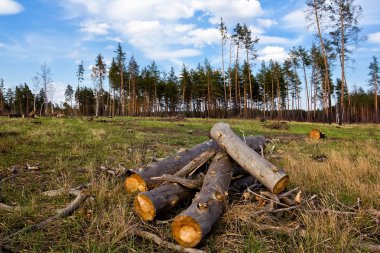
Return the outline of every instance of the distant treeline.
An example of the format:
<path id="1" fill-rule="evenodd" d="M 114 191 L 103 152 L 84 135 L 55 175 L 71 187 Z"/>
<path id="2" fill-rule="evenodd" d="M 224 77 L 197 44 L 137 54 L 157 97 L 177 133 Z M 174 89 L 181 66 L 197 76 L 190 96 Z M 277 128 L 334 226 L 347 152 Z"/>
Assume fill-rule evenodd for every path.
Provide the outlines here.
<path id="1" fill-rule="evenodd" d="M 80 87 L 74 90 L 70 84 L 66 90 L 66 101 L 62 106 L 45 103 L 45 95 L 43 87 L 36 95 L 32 92 L 27 84 L 22 84 L 13 89 L 2 89 L 0 95 L 0 115 L 17 114 L 27 115 L 34 111 L 38 115 L 50 115 L 63 114 L 70 116 L 115 116 L 123 115 L 136 116 L 169 116 L 182 115 L 188 117 L 200 117 L 223 118 L 230 117 L 320 122 L 328 122 L 327 107 L 324 107 L 323 93 L 317 84 L 310 85 L 309 100 L 310 111 L 301 108 L 301 82 L 294 79 L 295 73 L 286 68 L 287 61 L 281 67 L 278 63 L 262 64 L 257 75 L 251 75 L 251 86 L 248 81 L 248 65 L 239 66 L 238 87 L 226 85 L 226 97 L 224 97 L 224 83 L 220 70 L 212 69 L 207 60 L 195 69 L 189 69 L 184 66 L 180 72 L 180 76 L 176 76 L 173 69 L 168 73 L 159 73 L 154 62 L 140 71 L 136 69 L 132 78 L 129 70 L 125 72 L 125 86 L 122 92 L 124 99 L 124 114 L 123 106 L 118 87 L 119 80 L 112 81 L 112 66 L 108 76 L 110 84 L 109 90 Z M 374 122 L 376 118 L 374 106 L 375 97 L 373 92 L 360 88 L 344 95 L 345 106 L 343 114 L 345 123 L 363 123 Z M 337 119 L 339 110 L 336 106 L 332 106 L 332 113 Z M 337 88 L 333 95 L 339 101 L 340 92 Z M 128 66 L 137 66 L 133 57 Z M 338 82 L 333 88 L 339 86 Z M 229 78 L 234 78 L 231 73 Z"/>

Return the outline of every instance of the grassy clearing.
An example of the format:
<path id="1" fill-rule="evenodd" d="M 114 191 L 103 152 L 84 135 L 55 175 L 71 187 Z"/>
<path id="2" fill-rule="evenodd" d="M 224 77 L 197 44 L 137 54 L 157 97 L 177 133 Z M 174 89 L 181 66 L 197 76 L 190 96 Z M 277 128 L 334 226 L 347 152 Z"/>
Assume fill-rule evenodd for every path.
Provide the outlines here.
<path id="1" fill-rule="evenodd" d="M 133 198 L 124 192 L 123 183 L 108 177 L 98 170 L 100 165 L 134 167 L 149 162 L 153 156 L 162 157 L 175 153 L 179 148 L 189 147 L 208 139 L 207 135 L 213 124 L 220 120 L 202 119 L 187 119 L 176 121 L 170 118 L 102 118 L 91 120 L 77 118 L 53 119 L 49 118 L 29 119 L 16 119 L 0 118 L 0 177 L 4 178 L 12 175 L 11 169 L 18 172 L 16 177 L 0 183 L 0 203 L 21 206 L 20 210 L 11 213 L 0 211 L 0 238 L 23 227 L 44 220 L 71 201 L 72 197 L 65 194 L 57 197 L 48 197 L 41 195 L 43 191 L 65 187 L 72 187 L 92 181 L 91 193 L 96 198 L 87 202 L 71 217 L 57 221 L 40 231 L 19 235 L 9 242 L 16 251 L 47 252 L 169 252 L 147 241 L 127 235 L 128 226 L 140 223 L 131 209 Z M 380 208 L 380 127 L 373 125 L 349 125 L 341 127 L 306 123 L 290 123 L 290 130 L 271 130 L 263 127 L 261 122 L 231 119 L 227 120 L 238 134 L 247 135 L 262 134 L 273 140 L 266 148 L 281 156 L 270 160 L 285 169 L 291 178 L 291 186 L 300 186 L 306 196 L 318 194 L 317 204 L 308 208 L 326 208 L 345 211 L 354 205 L 359 197 L 362 202 L 362 212 L 355 216 L 351 215 L 300 212 L 254 217 L 250 215 L 255 208 L 255 200 L 244 201 L 236 199 L 210 236 L 202 243 L 202 247 L 212 252 L 366 252 L 360 247 L 361 242 L 379 244 L 380 231 L 378 221 L 366 211 Z M 261 229 L 263 225 L 287 227 L 300 226 L 306 230 L 305 234 L 275 232 Z M 146 229 L 171 241 L 169 224 L 151 226 L 147 223 Z M 329 137 L 325 140 L 316 142 L 308 141 L 305 136 L 312 128 L 319 128 Z M 25 164 L 37 165 L 40 170 L 28 171 Z M 321 162 L 314 160 L 319 156 L 327 158 Z"/>

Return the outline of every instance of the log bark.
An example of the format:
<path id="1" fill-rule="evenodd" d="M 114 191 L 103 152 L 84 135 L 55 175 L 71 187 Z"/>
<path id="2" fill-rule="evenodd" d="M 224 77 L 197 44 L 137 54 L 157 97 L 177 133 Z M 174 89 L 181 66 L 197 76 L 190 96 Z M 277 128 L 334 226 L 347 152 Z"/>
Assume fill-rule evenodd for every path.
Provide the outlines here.
<path id="1" fill-rule="evenodd" d="M 135 198 L 134 203 L 134 209 L 138 216 L 142 219 L 146 221 L 152 221 L 157 216 L 169 210 L 174 207 L 178 204 L 184 201 L 188 200 L 194 196 L 194 191 L 190 190 L 190 189 L 176 183 L 168 183 L 170 184 L 165 184 L 159 187 L 146 192 L 139 193 Z"/>
<path id="2" fill-rule="evenodd" d="M 152 178 L 152 180 L 159 180 L 172 183 L 176 183 L 185 187 L 189 189 L 196 189 L 201 187 L 203 182 L 203 179 L 205 178 L 200 177 L 196 179 L 189 179 L 180 177 L 173 175 L 168 174 L 164 174 L 163 176 L 157 177 Z"/>
<path id="3" fill-rule="evenodd" d="M 175 218 L 172 224 L 172 234 L 175 240 L 181 245 L 185 247 L 193 247 L 197 245 L 206 234 L 210 232 L 211 228 L 224 212 L 228 196 L 227 192 L 232 176 L 232 163 L 230 158 L 223 152 L 219 152 L 213 159 L 211 163 L 200 192 L 196 194 L 191 205 L 185 210 L 177 216 Z"/>
<path id="4" fill-rule="evenodd" d="M 217 142 L 211 140 L 197 145 L 190 149 L 176 154 L 176 155 L 168 157 L 158 162 L 136 169 L 130 171 L 125 181 L 125 185 L 127 192 L 134 192 L 138 191 L 143 192 L 154 188 L 161 184 L 163 181 L 153 180 L 150 178 L 161 176 L 164 174 L 173 174 L 177 176 L 184 176 L 189 173 L 198 168 L 208 161 L 215 153 L 219 147 Z M 254 136 L 245 138 L 247 145 L 258 152 L 260 152 L 261 148 L 265 145 L 265 138 L 261 136 Z"/>
<path id="5" fill-rule="evenodd" d="M 234 133 L 228 124 L 224 123 L 218 123 L 213 126 L 210 134 L 213 139 L 218 142 L 219 146 L 224 150 L 241 166 L 256 178 L 272 192 L 276 194 L 282 192 L 285 188 L 289 180 L 289 176 L 280 169 L 255 152 Z"/>

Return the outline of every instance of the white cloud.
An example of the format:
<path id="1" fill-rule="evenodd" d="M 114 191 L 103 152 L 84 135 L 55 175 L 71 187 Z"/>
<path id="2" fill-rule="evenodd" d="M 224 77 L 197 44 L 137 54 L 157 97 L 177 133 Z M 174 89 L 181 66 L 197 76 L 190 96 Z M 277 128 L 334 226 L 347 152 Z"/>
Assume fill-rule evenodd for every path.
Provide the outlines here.
<path id="1" fill-rule="evenodd" d="M 258 23 L 258 24 L 260 27 L 269 28 L 274 25 L 277 25 L 278 24 L 276 20 L 268 19 L 257 19 Z"/>
<path id="2" fill-rule="evenodd" d="M 378 44 L 380 43 L 380 32 L 376 32 L 374 33 L 368 34 L 368 42 Z"/>
<path id="3" fill-rule="evenodd" d="M 299 29 L 304 30 L 307 25 L 307 21 L 305 15 L 305 8 L 300 8 L 302 9 L 298 9 L 289 13 L 282 18 L 282 24 L 285 28 L 294 29 Z"/>
<path id="4" fill-rule="evenodd" d="M 249 26 L 249 28 L 253 36 L 256 36 L 264 33 L 265 31 L 262 29 L 258 28 L 254 26 Z"/>
<path id="5" fill-rule="evenodd" d="M 262 44 L 291 44 L 293 43 L 292 39 L 282 37 L 272 36 L 268 36 L 262 35 L 258 38 L 260 38 L 260 41 L 258 41 Z"/>
<path id="6" fill-rule="evenodd" d="M 65 96 L 64 94 L 67 86 L 68 85 L 61 82 L 53 82 L 52 85 L 52 91 L 53 103 L 59 103 L 57 104 L 64 103 L 65 101 Z"/>
<path id="7" fill-rule="evenodd" d="M 0 48 L 6 48 L 6 45 L 2 43 L 0 43 Z"/>
<path id="8" fill-rule="evenodd" d="M 232 24 L 238 22 L 245 22 L 253 19 L 252 18 L 260 16 L 264 13 L 262 9 L 259 1 L 255 0 L 248 1 L 246 0 L 210 0 L 206 1 L 202 0 L 194 0 L 193 5 L 196 10 L 200 10 L 204 11 L 209 12 L 211 16 L 209 21 L 214 24 L 220 23 L 220 17 L 222 17 L 228 24 Z"/>
<path id="9" fill-rule="evenodd" d="M 281 61 L 285 60 L 288 56 L 288 55 L 283 47 L 270 46 L 266 46 L 265 48 L 259 51 L 259 55 L 258 59 L 262 61 L 268 61 L 270 60 L 283 62 Z"/>
<path id="10" fill-rule="evenodd" d="M 17 2 L 13 0 L 0 0 L 0 15 L 8 15 L 17 14 L 23 11 L 23 6 Z"/>
<path id="11" fill-rule="evenodd" d="M 80 31 L 96 35 L 104 35 L 108 34 L 111 27 L 108 23 L 87 22 L 84 22 L 79 25 L 81 26 Z"/>
<path id="12" fill-rule="evenodd" d="M 238 22 L 249 22 L 263 14 L 259 0 L 210 0 L 206 1 L 200 0 L 151 0 L 147 1 L 137 0 L 60 0 L 62 6 L 66 8 L 69 17 L 82 20 L 81 31 L 95 35 L 110 38 L 114 37 L 113 32 L 117 33 L 121 40 L 126 41 L 136 49 L 141 51 L 147 57 L 153 59 L 153 55 L 162 59 L 165 55 L 170 61 L 177 61 L 182 57 L 191 57 L 199 54 L 198 48 L 219 43 L 220 36 L 215 24 L 219 22 L 222 16 L 228 25 Z M 176 55 L 166 53 L 174 46 L 178 50 Z M 196 12 L 200 19 L 199 23 L 193 24 Z M 212 28 L 208 28 L 204 26 L 207 21 Z M 262 30 L 256 29 L 255 34 L 262 33 Z M 151 52 L 160 52 L 155 54 Z"/>
<path id="13" fill-rule="evenodd" d="M 181 33 L 188 32 L 194 29 L 195 27 L 195 25 L 191 24 L 178 24 L 177 26 L 176 24 L 174 30 L 177 32 Z"/>
<path id="14" fill-rule="evenodd" d="M 210 29 L 197 29 L 190 31 L 187 35 L 180 39 L 180 43 L 187 45 L 192 45 L 196 47 L 201 47 L 205 45 L 205 44 L 210 45 L 214 44 L 219 43 L 220 39 L 220 34 L 218 29 L 212 28 Z"/>
<path id="15" fill-rule="evenodd" d="M 378 0 L 357 0 L 357 4 L 361 6 L 363 11 L 362 15 L 359 19 L 360 26 L 361 25 L 376 25 L 380 24 L 380 19 L 379 4 Z"/>
<path id="16" fill-rule="evenodd" d="M 299 36 L 299 37 L 295 39 L 291 38 L 287 38 L 283 37 L 272 36 L 260 35 L 259 38 L 260 38 L 259 42 L 260 44 L 269 45 L 273 45 L 277 44 L 290 46 L 295 45 L 299 45 L 303 40 L 303 36 Z"/>
<path id="17" fill-rule="evenodd" d="M 132 21 L 122 24 L 118 26 L 119 30 L 128 35 L 131 34 L 136 35 L 140 34 L 149 36 L 150 33 L 156 31 L 160 29 L 160 22 L 158 21 L 140 21 L 136 20 L 138 21 Z"/>
<path id="18" fill-rule="evenodd" d="M 114 45 L 107 45 L 105 48 L 106 50 L 110 50 L 114 51 L 116 49 Z"/>
<path id="19" fill-rule="evenodd" d="M 150 52 L 151 56 L 160 60 L 161 59 L 165 60 L 166 58 L 175 59 L 175 58 L 192 57 L 201 55 L 202 52 L 200 50 L 192 49 L 179 49 L 181 50 L 162 51 Z"/>

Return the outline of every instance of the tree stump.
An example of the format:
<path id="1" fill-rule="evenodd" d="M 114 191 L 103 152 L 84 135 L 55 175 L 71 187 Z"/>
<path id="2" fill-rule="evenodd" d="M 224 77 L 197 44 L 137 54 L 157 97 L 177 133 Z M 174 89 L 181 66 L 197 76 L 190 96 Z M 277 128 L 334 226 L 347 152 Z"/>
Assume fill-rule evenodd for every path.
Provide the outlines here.
<path id="1" fill-rule="evenodd" d="M 325 134 L 323 134 L 320 130 L 316 129 L 313 129 L 309 132 L 308 137 L 309 135 L 309 139 L 314 140 L 319 140 L 325 138 L 326 138 Z"/>

